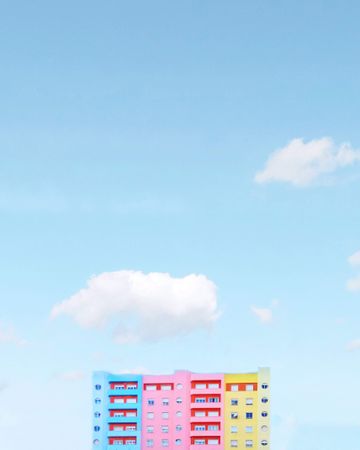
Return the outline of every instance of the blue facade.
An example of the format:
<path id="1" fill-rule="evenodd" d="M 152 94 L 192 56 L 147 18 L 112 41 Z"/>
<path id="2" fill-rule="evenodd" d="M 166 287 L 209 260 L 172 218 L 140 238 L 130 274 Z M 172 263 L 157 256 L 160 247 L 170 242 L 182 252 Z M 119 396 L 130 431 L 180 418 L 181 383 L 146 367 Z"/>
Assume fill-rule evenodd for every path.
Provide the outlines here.
<path id="1" fill-rule="evenodd" d="M 93 377 L 93 450 L 117 450 L 124 449 L 125 444 L 127 450 L 140 450 L 141 446 L 142 391 L 142 376 L 129 374 L 119 375 L 115 375 L 105 372 L 94 372 Z M 136 402 L 132 403 L 124 403 L 129 396 L 136 397 Z M 127 417 L 121 416 L 122 411 L 130 411 L 131 417 Z M 125 385 L 130 383 L 138 387 L 129 389 Z M 113 383 L 118 383 L 115 389 L 110 389 Z M 116 398 L 119 403 L 110 402 L 112 398 Z M 132 426 L 126 424 L 135 424 L 135 431 Z M 134 439 L 137 443 L 131 443 Z M 129 431 L 124 428 L 131 428 Z M 110 429 L 113 426 L 114 430 Z"/>

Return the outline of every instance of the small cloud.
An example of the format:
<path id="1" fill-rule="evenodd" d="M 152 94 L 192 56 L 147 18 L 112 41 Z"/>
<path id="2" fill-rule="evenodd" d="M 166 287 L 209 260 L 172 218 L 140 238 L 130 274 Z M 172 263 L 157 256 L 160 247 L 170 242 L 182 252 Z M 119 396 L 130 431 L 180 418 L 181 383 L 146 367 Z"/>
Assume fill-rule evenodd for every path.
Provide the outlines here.
<path id="1" fill-rule="evenodd" d="M 70 316 L 76 323 L 85 328 L 103 328 L 111 324 L 115 324 L 114 335 L 115 342 L 122 343 L 145 341 L 154 341 L 173 336 L 183 335 L 199 329 L 208 329 L 214 325 L 220 315 L 217 302 L 216 285 L 204 275 L 191 274 L 181 278 L 176 278 L 167 273 L 152 273 L 146 274 L 139 271 L 124 270 L 115 272 L 107 272 L 92 277 L 87 281 L 87 286 L 59 304 L 55 305 L 51 312 L 51 318 L 56 318 L 62 315 Z"/>
<path id="2" fill-rule="evenodd" d="M 349 291 L 354 292 L 360 291 L 360 275 L 357 276 L 348 280 L 346 286 Z"/>
<path id="3" fill-rule="evenodd" d="M 18 336 L 17 331 L 16 333 L 15 329 L 11 326 L 4 327 L 6 326 L 0 324 L 0 344 L 12 344 L 18 346 L 23 346 L 28 344 L 28 342 L 24 339 Z"/>
<path id="4" fill-rule="evenodd" d="M 252 313 L 259 319 L 261 323 L 265 324 L 269 324 L 273 322 L 273 312 L 271 308 L 260 308 L 253 306 L 251 308 Z"/>
<path id="5" fill-rule="evenodd" d="M 57 375 L 55 378 L 65 381 L 71 381 L 69 382 L 76 381 L 80 381 L 84 379 L 85 377 L 85 373 L 81 371 L 67 371 L 69 372 L 64 372 Z"/>
<path id="6" fill-rule="evenodd" d="M 360 339 L 356 339 L 351 341 L 347 344 L 347 347 L 346 347 L 348 351 L 353 351 L 360 350 Z"/>
<path id="7" fill-rule="evenodd" d="M 355 266 L 359 266 L 360 264 L 360 251 L 358 251 L 356 252 L 348 258 L 348 261 L 350 265 Z"/>
<path id="8" fill-rule="evenodd" d="M 6 390 L 8 386 L 8 384 L 4 382 L 0 382 L 0 393 Z"/>
<path id="9" fill-rule="evenodd" d="M 291 140 L 287 146 L 279 149 L 272 153 L 267 161 L 264 169 L 256 173 L 255 178 L 255 182 L 259 183 L 276 182 L 287 182 L 297 187 L 305 187 L 310 185 L 317 181 L 322 175 L 335 172 L 337 169 L 348 166 L 356 162 L 360 161 L 360 151 L 352 148 L 350 144 L 344 143 L 337 146 L 330 138 L 325 137 L 320 139 L 306 142 L 302 139 L 298 138 Z"/>

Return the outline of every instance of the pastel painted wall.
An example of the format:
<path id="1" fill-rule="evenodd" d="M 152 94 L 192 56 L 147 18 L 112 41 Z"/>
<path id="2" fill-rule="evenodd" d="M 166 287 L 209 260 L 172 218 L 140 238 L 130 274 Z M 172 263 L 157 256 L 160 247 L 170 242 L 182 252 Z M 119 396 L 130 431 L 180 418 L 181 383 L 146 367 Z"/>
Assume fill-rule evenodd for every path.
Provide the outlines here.
<path id="1" fill-rule="evenodd" d="M 189 385 L 190 373 L 185 371 L 179 371 L 172 375 L 148 375 L 143 377 L 143 384 L 144 388 L 143 397 L 143 415 L 142 438 L 142 449 L 148 448 L 152 445 L 156 449 L 161 448 L 167 443 L 162 440 L 168 441 L 168 448 L 188 448 L 189 444 Z"/>
<path id="2" fill-rule="evenodd" d="M 190 391 L 191 399 L 191 412 L 190 425 L 191 429 L 190 436 L 190 450 L 209 448 L 216 450 L 223 449 L 224 423 L 223 399 L 224 399 L 224 374 L 191 374 L 191 387 Z M 199 428 L 206 426 L 206 429 L 200 431 Z M 204 403 L 198 401 L 205 398 Z"/>
<path id="3" fill-rule="evenodd" d="M 251 448 L 256 449 L 270 449 L 270 374 L 269 370 L 260 368 L 258 373 L 240 374 L 225 374 L 225 450 L 236 448 L 240 450 Z M 265 404 L 263 400 L 267 400 Z"/>
<path id="4" fill-rule="evenodd" d="M 115 375 L 104 372 L 95 372 L 93 378 L 93 450 L 145 450 L 149 449 L 160 450 L 167 448 L 173 450 L 229 450 L 235 448 L 241 450 L 250 448 L 266 450 L 270 449 L 270 370 L 260 368 L 258 373 L 240 374 L 197 374 L 187 371 L 178 371 L 170 375 Z"/>
<path id="5" fill-rule="evenodd" d="M 142 395 L 143 389 L 141 375 L 115 375 L 104 372 L 95 372 L 93 376 L 93 448 L 100 450 L 110 449 L 115 450 L 123 449 L 125 444 L 127 450 L 140 450 L 141 444 Z"/>

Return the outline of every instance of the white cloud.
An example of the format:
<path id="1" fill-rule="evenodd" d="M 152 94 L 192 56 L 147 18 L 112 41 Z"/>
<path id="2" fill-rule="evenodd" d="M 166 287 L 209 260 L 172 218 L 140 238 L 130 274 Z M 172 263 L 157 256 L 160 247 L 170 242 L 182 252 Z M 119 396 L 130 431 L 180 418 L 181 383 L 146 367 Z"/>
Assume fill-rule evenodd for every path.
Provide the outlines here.
<path id="1" fill-rule="evenodd" d="M 252 305 L 251 310 L 255 316 L 259 319 L 261 323 L 265 324 L 269 324 L 272 323 L 273 319 L 273 312 L 271 308 L 260 308 L 253 306 Z"/>
<path id="2" fill-rule="evenodd" d="M 76 323 L 85 328 L 102 328 L 109 324 L 115 324 L 114 339 L 120 343 L 147 340 L 158 340 L 165 337 L 184 334 L 198 329 L 211 327 L 219 316 L 215 284 L 203 275 L 191 274 L 182 278 L 175 278 L 166 273 L 153 273 L 145 274 L 139 271 L 124 270 L 115 272 L 109 272 L 94 276 L 88 280 L 87 286 L 59 304 L 54 306 L 50 317 L 55 318 L 61 315 L 69 315 Z"/>
<path id="3" fill-rule="evenodd" d="M 255 180 L 258 183 L 263 183 L 275 181 L 287 182 L 299 187 L 305 187 L 317 181 L 321 175 L 334 172 L 339 168 L 351 165 L 355 162 L 360 161 L 360 151 L 352 148 L 350 144 L 344 143 L 338 146 L 329 138 L 325 137 L 320 139 L 307 142 L 299 138 L 294 139 L 286 146 L 277 150 L 271 154 L 264 169 L 256 173 Z"/>
<path id="4" fill-rule="evenodd" d="M 360 350 L 360 339 L 356 339 L 351 341 L 347 344 L 347 350 L 351 351 Z"/>
<path id="5" fill-rule="evenodd" d="M 347 281 L 347 285 L 346 285 L 348 290 L 354 292 L 360 291 L 360 275 L 359 275 L 356 277 L 352 278 Z"/>
<path id="6" fill-rule="evenodd" d="M 360 251 L 358 251 L 356 252 L 348 258 L 349 265 L 356 266 L 360 265 Z"/>
<path id="7" fill-rule="evenodd" d="M 18 335 L 15 330 L 12 326 L 10 326 L 4 327 L 6 326 L 0 324 L 0 344 L 13 344 L 17 346 L 23 346 L 27 344 L 26 340 L 18 336 Z"/>

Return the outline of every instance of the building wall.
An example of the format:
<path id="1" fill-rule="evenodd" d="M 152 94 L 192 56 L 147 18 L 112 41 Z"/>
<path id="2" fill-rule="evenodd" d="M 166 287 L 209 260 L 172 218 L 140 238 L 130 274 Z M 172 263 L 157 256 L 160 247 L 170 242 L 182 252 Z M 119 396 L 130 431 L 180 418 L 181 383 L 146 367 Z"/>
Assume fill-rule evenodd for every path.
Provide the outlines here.
<path id="1" fill-rule="evenodd" d="M 268 369 L 259 369 L 259 373 L 239 374 L 225 374 L 225 450 L 232 450 L 235 448 L 242 450 L 250 448 L 270 450 L 270 373 Z M 267 399 L 267 403 L 263 403 L 262 399 Z M 267 413 L 267 417 L 263 417 L 263 413 Z"/>
<path id="2" fill-rule="evenodd" d="M 224 425 L 224 374 L 191 374 L 191 386 L 190 393 L 191 397 L 190 428 L 190 449 L 195 450 L 200 448 L 205 449 L 219 450 L 223 449 Z M 206 427 L 205 431 L 198 431 L 196 427 Z M 204 403 L 199 403 L 198 399 L 205 399 Z M 202 440 L 206 442 L 198 445 Z M 214 402 L 215 398 L 218 401 Z M 205 413 L 205 416 L 201 415 Z"/>
<path id="3" fill-rule="evenodd" d="M 168 448 L 188 448 L 189 444 L 189 383 L 190 373 L 185 371 L 179 371 L 172 375 L 149 375 L 143 377 L 143 384 L 144 388 L 143 397 L 143 412 L 142 445 L 142 449 L 148 449 L 151 444 L 154 449 L 163 449 L 162 440 L 167 440 Z"/>
<path id="4" fill-rule="evenodd" d="M 123 449 L 125 444 L 127 450 L 140 450 L 141 446 L 142 395 L 143 389 L 141 375 L 115 375 L 103 372 L 95 372 L 93 378 L 93 409 L 94 413 L 93 436 L 93 447 L 100 450 L 118 450 Z"/>
<path id="5" fill-rule="evenodd" d="M 270 450 L 270 369 L 260 368 L 257 373 L 239 374 L 197 374 L 186 371 L 177 371 L 171 375 L 115 375 L 104 372 L 95 372 L 93 378 L 93 450 L 163 450 L 167 448 L 173 450 L 234 450 L 254 449 Z"/>

